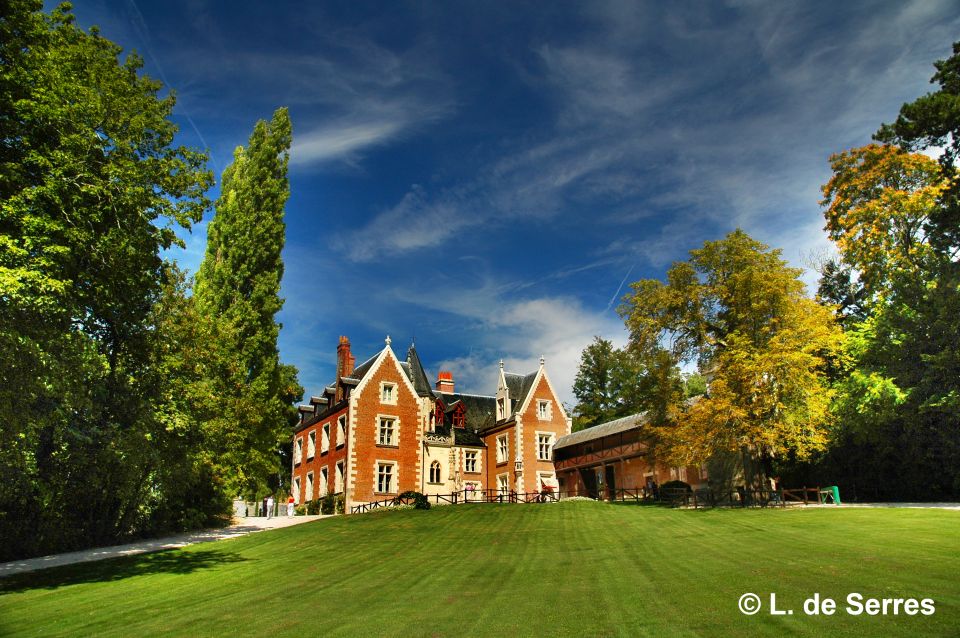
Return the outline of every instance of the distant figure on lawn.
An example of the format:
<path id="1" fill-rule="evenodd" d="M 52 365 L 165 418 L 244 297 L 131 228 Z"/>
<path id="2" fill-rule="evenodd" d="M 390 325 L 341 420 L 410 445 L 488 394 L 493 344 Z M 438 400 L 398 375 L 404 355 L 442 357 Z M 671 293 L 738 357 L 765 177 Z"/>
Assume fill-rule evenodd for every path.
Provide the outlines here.
<path id="1" fill-rule="evenodd" d="M 295 500 L 293 496 L 294 495 L 290 495 L 288 499 L 287 506 L 287 516 L 291 518 L 294 514 L 295 504 Z"/>
<path id="2" fill-rule="evenodd" d="M 265 517 L 267 516 L 267 508 L 268 498 L 264 497 L 262 502 L 261 515 Z"/>
<path id="3" fill-rule="evenodd" d="M 274 505 L 274 499 L 272 495 L 269 495 L 266 502 L 267 504 L 266 508 L 267 510 L 267 519 L 272 518 Z"/>

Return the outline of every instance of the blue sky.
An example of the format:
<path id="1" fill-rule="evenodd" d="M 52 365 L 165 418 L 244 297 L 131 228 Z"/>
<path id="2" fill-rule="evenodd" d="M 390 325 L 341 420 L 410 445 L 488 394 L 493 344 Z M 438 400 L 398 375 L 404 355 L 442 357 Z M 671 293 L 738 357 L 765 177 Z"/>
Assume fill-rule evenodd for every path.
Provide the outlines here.
<path id="1" fill-rule="evenodd" d="M 615 308 L 629 281 L 662 276 L 672 261 L 739 226 L 801 267 L 831 250 L 822 231 L 819 188 L 829 177 L 828 155 L 867 142 L 880 123 L 893 120 L 901 104 L 928 91 L 933 61 L 945 57 L 960 34 L 960 15 L 953 1 L 879 2 L 549 2 L 324 3 L 82 0 L 74 7 L 80 25 L 99 25 L 105 36 L 144 55 L 147 72 L 176 90 L 180 142 L 209 149 L 217 176 L 260 118 L 288 105 L 294 125 L 280 346 L 282 360 L 297 366 L 308 396 L 332 380 L 337 335 L 349 335 L 359 362 L 379 350 L 387 333 L 401 354 L 414 337 L 429 374 L 450 368 L 461 391 L 492 393 L 499 359 L 515 372 L 531 372 L 542 354 L 558 392 L 568 403 L 580 353 L 596 334 L 622 344 L 627 336 Z M 202 258 L 210 212 L 173 257 L 193 272 Z"/>

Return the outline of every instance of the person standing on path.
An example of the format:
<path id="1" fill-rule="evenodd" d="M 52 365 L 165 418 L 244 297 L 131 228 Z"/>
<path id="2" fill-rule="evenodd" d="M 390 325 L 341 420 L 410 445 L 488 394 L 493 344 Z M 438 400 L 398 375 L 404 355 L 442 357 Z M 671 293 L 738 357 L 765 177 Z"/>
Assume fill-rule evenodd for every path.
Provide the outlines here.
<path id="1" fill-rule="evenodd" d="M 267 499 L 267 519 L 272 518 L 274 505 L 274 499 L 271 494 Z"/>
<path id="2" fill-rule="evenodd" d="M 262 513 L 261 515 L 265 517 L 267 516 L 267 508 L 268 498 L 264 496 L 262 503 Z"/>
<path id="3" fill-rule="evenodd" d="M 288 499 L 287 506 L 287 516 L 291 518 L 294 514 L 295 506 L 295 500 L 293 496 L 294 495 L 290 495 Z"/>

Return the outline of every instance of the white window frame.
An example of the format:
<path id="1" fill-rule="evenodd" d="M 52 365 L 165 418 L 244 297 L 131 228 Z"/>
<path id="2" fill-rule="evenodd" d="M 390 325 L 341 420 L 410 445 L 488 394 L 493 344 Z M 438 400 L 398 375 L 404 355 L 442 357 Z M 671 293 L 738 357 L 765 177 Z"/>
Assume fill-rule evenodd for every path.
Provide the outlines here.
<path id="1" fill-rule="evenodd" d="M 329 471 L 327 466 L 323 466 L 320 471 L 321 480 L 320 491 L 320 496 L 323 497 L 327 495 L 329 490 Z"/>
<path id="2" fill-rule="evenodd" d="M 536 441 L 536 448 L 537 460 L 542 461 L 552 461 L 552 454 L 556 439 L 555 433 L 543 431 L 535 431 Z M 546 457 L 543 457 L 541 453 L 541 437 L 546 437 L 549 439 L 548 448 L 548 453 Z"/>
<path id="3" fill-rule="evenodd" d="M 548 421 L 552 419 L 552 400 L 537 399 L 537 420 Z"/>
<path id="4" fill-rule="evenodd" d="M 322 425 L 321 446 L 321 454 L 328 452 L 330 447 L 330 424 L 329 422 Z"/>
<path id="5" fill-rule="evenodd" d="M 295 441 L 294 452 L 294 465 L 302 463 L 303 443 L 303 437 L 297 437 Z"/>
<path id="6" fill-rule="evenodd" d="M 505 433 L 496 437 L 496 460 L 498 465 L 509 461 L 509 449 L 508 434 Z"/>
<path id="7" fill-rule="evenodd" d="M 678 468 L 678 477 L 680 481 L 687 482 L 687 469 L 685 466 L 683 467 Z"/>
<path id="8" fill-rule="evenodd" d="M 376 418 L 376 441 L 378 446 L 385 447 L 399 447 L 400 435 L 400 420 L 398 416 L 383 414 L 378 414 Z M 381 437 L 384 421 L 389 421 L 392 427 L 390 428 L 391 434 L 391 438 L 389 443 L 381 443 Z"/>
<path id="9" fill-rule="evenodd" d="M 502 473 L 497 475 L 497 489 L 499 494 L 504 495 L 509 493 L 509 473 Z"/>
<path id="10" fill-rule="evenodd" d="M 374 490 L 376 494 L 394 494 L 398 493 L 399 479 L 399 464 L 397 461 L 381 460 L 376 460 L 374 464 Z M 390 473 L 390 483 L 388 491 L 380 491 L 380 470 L 381 466 L 390 466 L 392 469 Z"/>
<path id="11" fill-rule="evenodd" d="M 428 478 L 429 478 L 428 483 L 433 484 L 438 484 L 442 483 L 442 469 L 441 464 L 435 460 L 430 463 Z M 434 470 L 436 470 L 436 478 L 434 475 Z"/>
<path id="12" fill-rule="evenodd" d="M 464 457 L 464 471 L 467 473 L 478 473 L 481 471 L 480 466 L 480 450 L 466 450 Z M 470 455 L 473 455 L 472 462 L 473 460 L 473 465 L 472 470 L 470 464 L 471 459 Z"/>
<path id="13" fill-rule="evenodd" d="M 302 504 L 301 491 L 301 480 L 299 476 L 294 478 L 294 486 L 296 502 L 298 504 Z"/>
<path id="14" fill-rule="evenodd" d="M 398 384 L 384 381 L 380 383 L 380 400 L 381 404 L 390 405 L 396 405 L 398 398 Z"/>
<path id="15" fill-rule="evenodd" d="M 316 430 L 312 430 L 308 435 L 307 456 L 307 460 L 313 459 L 315 455 L 316 451 Z"/>
<path id="16" fill-rule="evenodd" d="M 344 475 L 345 467 L 343 461 L 337 461 L 335 468 L 335 493 L 341 493 L 345 491 L 345 473 Z"/>
<path id="17" fill-rule="evenodd" d="M 341 415 L 337 421 L 337 437 L 335 445 L 338 448 L 344 445 L 346 441 L 346 415 Z"/>
<path id="18" fill-rule="evenodd" d="M 310 501 L 315 499 L 314 473 L 311 471 L 306 474 L 306 488 L 305 501 L 309 502 Z"/>

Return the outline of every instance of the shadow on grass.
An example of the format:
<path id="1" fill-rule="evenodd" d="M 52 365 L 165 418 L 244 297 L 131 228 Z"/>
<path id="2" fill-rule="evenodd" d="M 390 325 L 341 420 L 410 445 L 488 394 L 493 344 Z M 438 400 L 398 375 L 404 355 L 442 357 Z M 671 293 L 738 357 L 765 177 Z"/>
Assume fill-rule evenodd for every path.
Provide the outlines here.
<path id="1" fill-rule="evenodd" d="M 0 595 L 39 589 L 54 589 L 69 585 L 117 581 L 132 577 L 155 574 L 187 574 L 225 564 L 249 561 L 235 552 L 210 549 L 191 551 L 174 549 L 52 568 L 0 578 Z"/>

